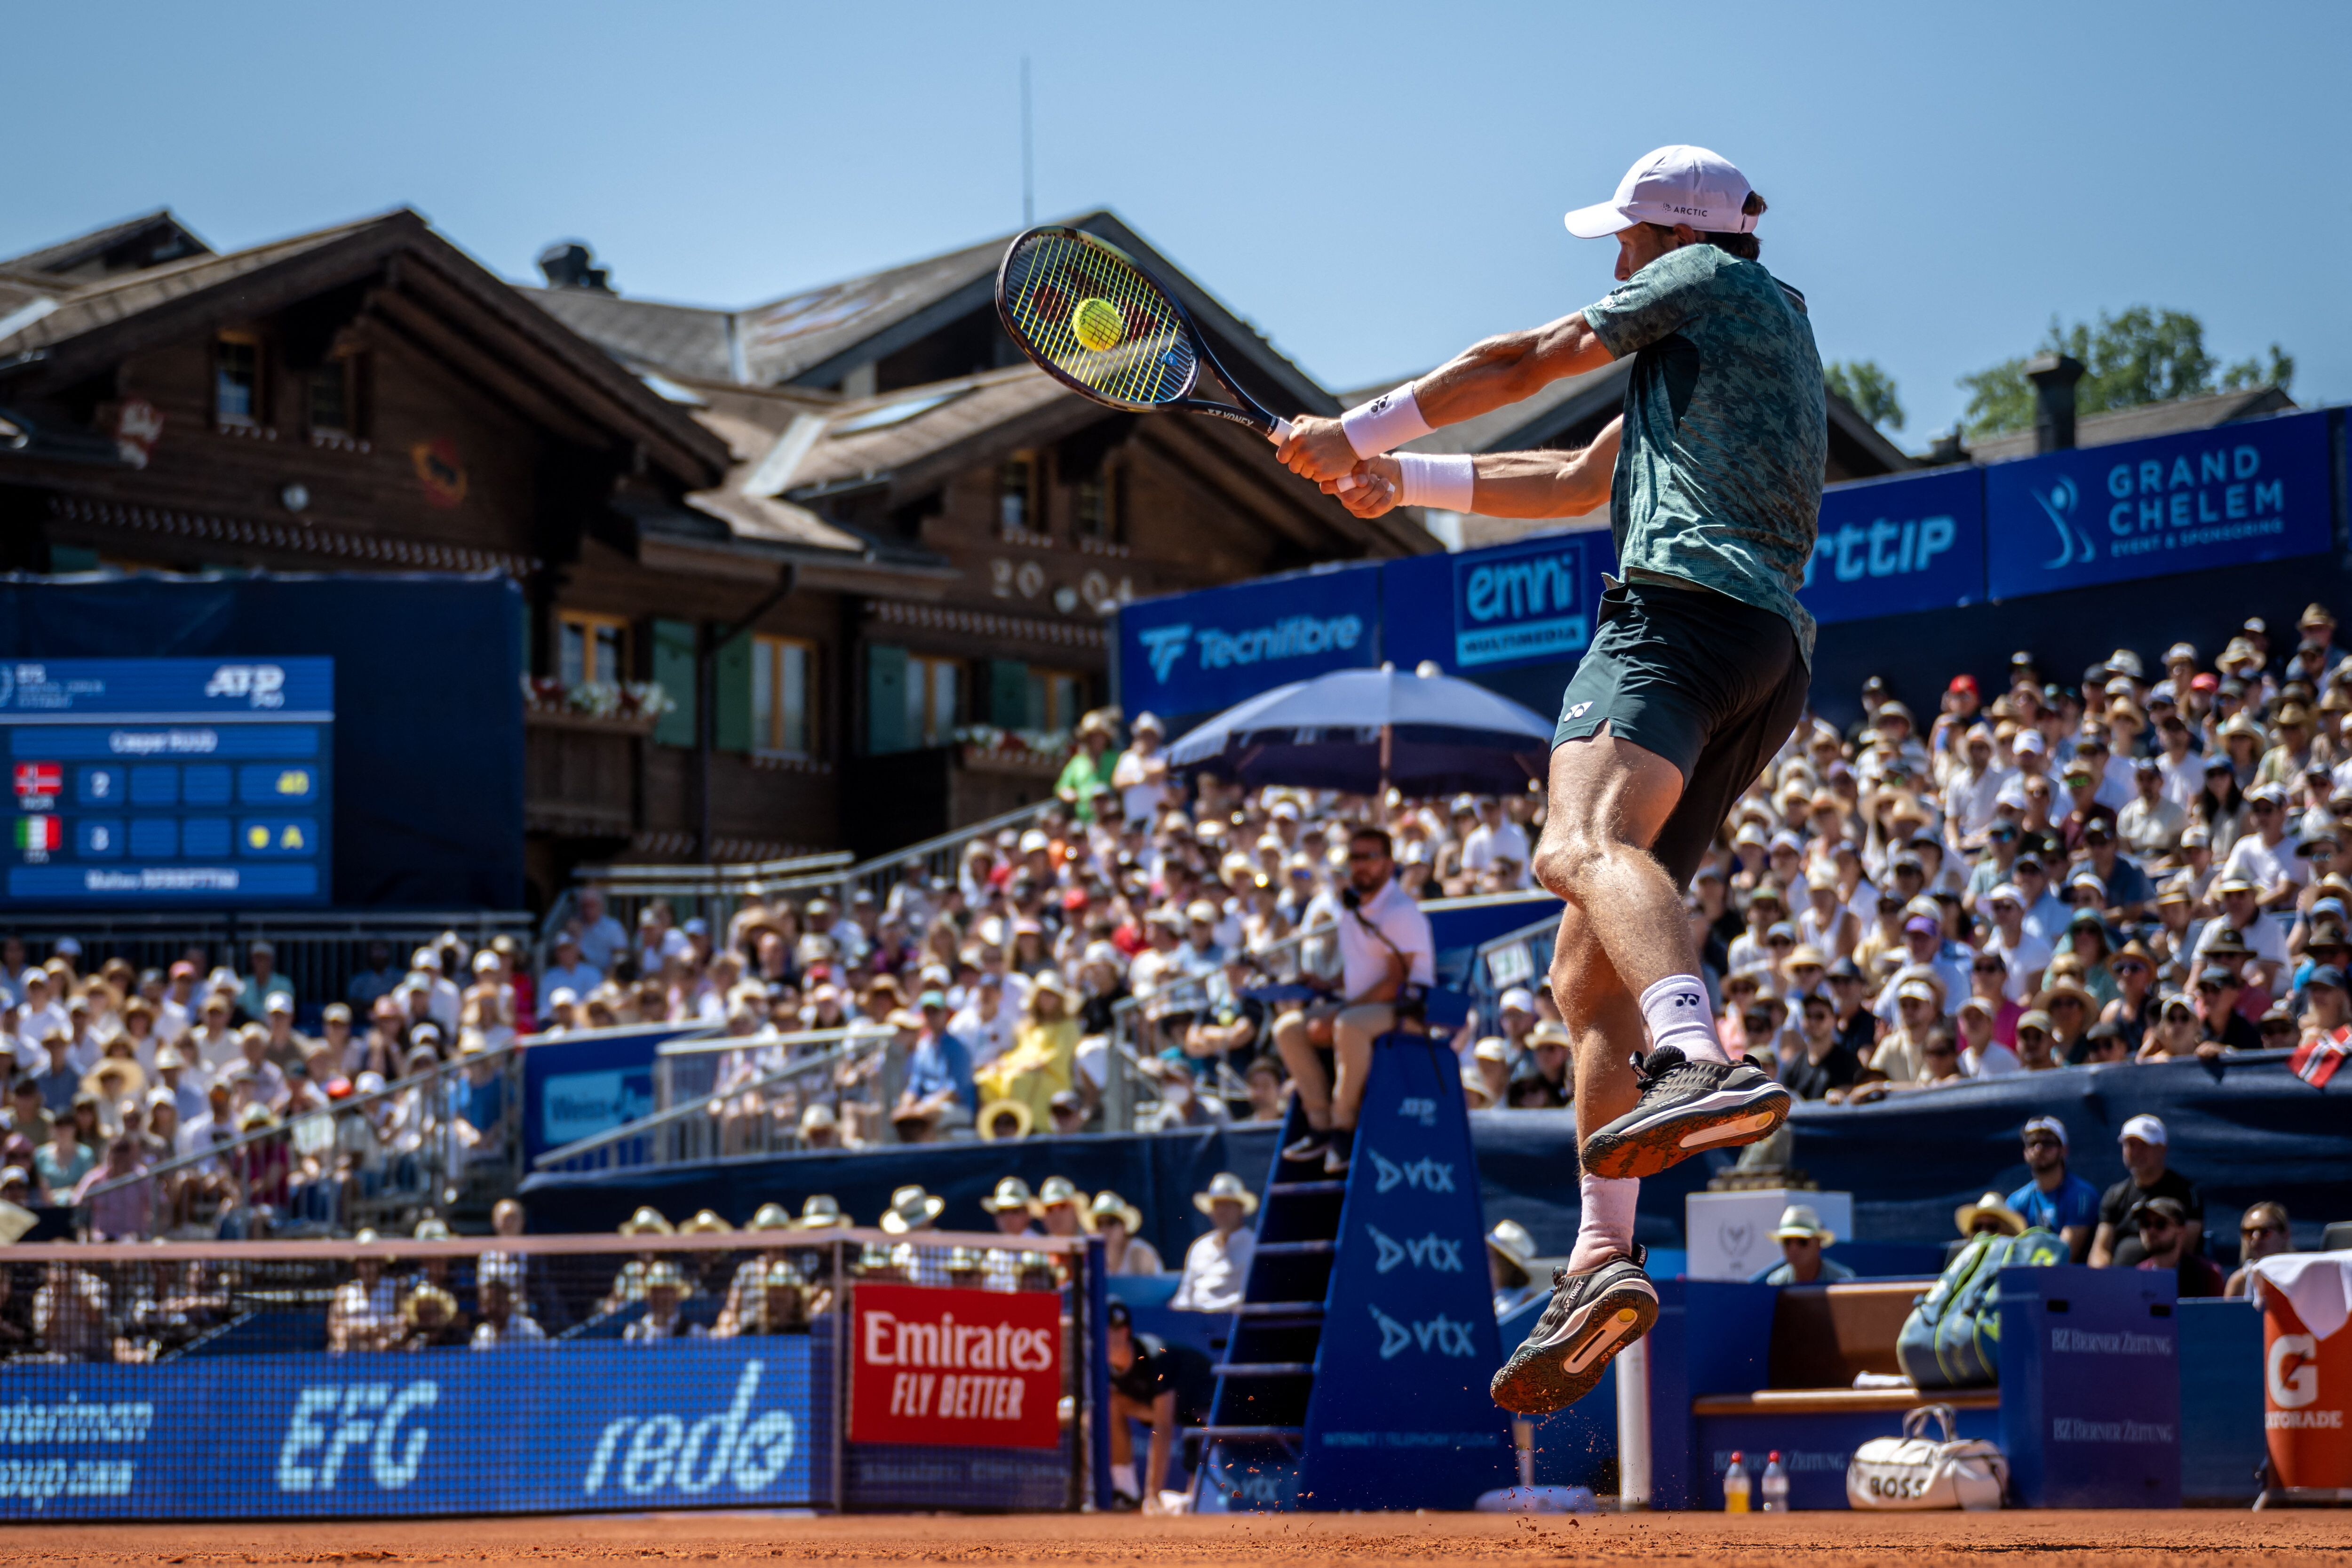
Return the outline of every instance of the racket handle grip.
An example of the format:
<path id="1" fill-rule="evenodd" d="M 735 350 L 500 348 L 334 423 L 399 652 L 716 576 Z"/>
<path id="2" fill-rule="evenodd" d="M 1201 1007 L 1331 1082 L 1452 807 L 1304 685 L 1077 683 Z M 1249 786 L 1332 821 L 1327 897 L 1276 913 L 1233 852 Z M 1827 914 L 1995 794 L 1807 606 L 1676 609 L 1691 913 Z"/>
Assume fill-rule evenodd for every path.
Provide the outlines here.
<path id="1" fill-rule="evenodd" d="M 1268 439 L 1277 445 L 1286 441 L 1292 433 L 1293 427 L 1289 422 L 1277 416 L 1273 418 L 1272 427 L 1268 433 Z M 1341 478 L 1337 483 L 1337 489 L 1343 494 L 1356 488 L 1358 481 L 1352 474 Z"/>

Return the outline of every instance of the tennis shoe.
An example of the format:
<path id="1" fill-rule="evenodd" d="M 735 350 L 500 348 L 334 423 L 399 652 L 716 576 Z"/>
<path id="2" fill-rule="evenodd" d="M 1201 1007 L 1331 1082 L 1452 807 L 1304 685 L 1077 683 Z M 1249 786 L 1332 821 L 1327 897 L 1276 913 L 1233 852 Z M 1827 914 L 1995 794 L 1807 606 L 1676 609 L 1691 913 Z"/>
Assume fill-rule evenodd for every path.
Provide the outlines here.
<path id="1" fill-rule="evenodd" d="M 1787 1120 L 1792 1102 L 1788 1089 L 1748 1061 L 1723 1063 L 1689 1059 L 1678 1047 L 1664 1046 L 1650 1052 L 1639 1064 L 1640 1097 L 1636 1107 L 1588 1137 L 1580 1153 L 1583 1171 L 1603 1178 L 1640 1178 L 1653 1175 L 1697 1152 L 1753 1143 L 1771 1134 Z"/>
<path id="2" fill-rule="evenodd" d="M 1496 1404 L 1516 1415 L 1544 1415 L 1561 1411 L 1591 1393 L 1615 1354 L 1647 1333 L 1658 1316 L 1658 1299 L 1644 1270 L 1645 1252 L 1637 1243 L 1629 1256 L 1617 1256 L 1585 1272 L 1572 1274 L 1563 1266 L 1553 1272 L 1553 1299 L 1531 1332 L 1492 1379 L 1490 1392 Z"/>

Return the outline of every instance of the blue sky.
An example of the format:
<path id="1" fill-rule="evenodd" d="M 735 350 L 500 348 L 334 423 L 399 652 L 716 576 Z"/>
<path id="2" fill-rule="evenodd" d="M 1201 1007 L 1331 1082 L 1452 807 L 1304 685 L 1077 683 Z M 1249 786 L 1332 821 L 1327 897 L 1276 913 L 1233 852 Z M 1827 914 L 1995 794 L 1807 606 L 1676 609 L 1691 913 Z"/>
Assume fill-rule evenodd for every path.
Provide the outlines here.
<path id="1" fill-rule="evenodd" d="M 1612 246 L 1568 238 L 1559 213 L 1607 195 L 1632 159 L 1662 142 L 1696 141 L 1731 156 L 1769 198 L 1765 260 L 1807 292 L 1825 356 L 1876 358 L 1898 378 L 1914 447 L 1960 412 L 1955 376 L 2035 345 L 2048 321 L 2142 302 L 2198 312 L 2224 360 L 2280 342 L 2298 358 L 2301 402 L 2352 399 L 2352 195 L 2342 73 L 2352 54 L 2352 7 L 2340 5 L 820 5 L 411 1 L 399 6 L 13 5 L 0 16 L 10 74 L 13 166 L 0 188 L 0 255 L 164 204 L 228 248 L 405 204 L 493 268 L 520 279 L 549 239 L 588 238 L 625 293 L 734 305 L 1010 231 L 1020 223 L 1018 61 L 1034 58 L 1039 214 L 1108 205 L 1335 388 L 1423 367 L 1482 334 L 1568 312 L 1606 290 Z"/>

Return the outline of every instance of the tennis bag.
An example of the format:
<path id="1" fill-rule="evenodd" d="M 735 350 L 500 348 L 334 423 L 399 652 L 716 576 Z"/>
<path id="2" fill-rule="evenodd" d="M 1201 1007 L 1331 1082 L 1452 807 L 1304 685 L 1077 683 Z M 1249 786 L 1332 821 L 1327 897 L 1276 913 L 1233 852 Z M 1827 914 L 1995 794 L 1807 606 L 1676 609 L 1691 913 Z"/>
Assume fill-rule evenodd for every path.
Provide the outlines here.
<path id="1" fill-rule="evenodd" d="M 2037 1226 L 2013 1237 L 1987 1234 L 1972 1237 L 1906 1319 L 1899 1333 L 1896 1348 L 1898 1363 L 1917 1388 L 1931 1389 L 1990 1386 L 1998 1383 L 1999 1330 L 1999 1273 L 2004 1267 L 2045 1266 L 2068 1261 L 2070 1253 L 2063 1240 Z"/>
<path id="2" fill-rule="evenodd" d="M 1849 1464 L 1846 1485 L 1850 1506 L 1858 1510 L 1904 1511 L 1937 1510 L 1995 1510 L 2001 1508 L 2010 1471 L 1997 1446 L 1980 1439 L 1954 1440 L 1954 1413 L 1948 1405 L 1919 1406 L 1905 1414 L 1903 1436 L 1873 1438 L 1856 1449 Z M 1925 1436 L 1929 1421 L 1940 1423 L 1941 1441 Z"/>

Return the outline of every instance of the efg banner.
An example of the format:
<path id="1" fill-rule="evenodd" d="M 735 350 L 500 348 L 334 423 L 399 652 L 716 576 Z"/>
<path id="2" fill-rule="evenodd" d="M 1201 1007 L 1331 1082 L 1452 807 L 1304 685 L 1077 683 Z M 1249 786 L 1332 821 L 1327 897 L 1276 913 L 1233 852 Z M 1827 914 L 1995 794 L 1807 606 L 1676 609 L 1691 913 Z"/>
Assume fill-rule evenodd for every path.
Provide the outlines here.
<path id="1" fill-rule="evenodd" d="M 1374 667 L 1380 660 L 1380 567 L 1369 564 L 1301 574 L 1125 605 L 1118 612 L 1121 706 L 1130 714 L 1150 710 L 1163 715 L 1201 713 L 1222 709 L 1272 688 L 1340 668 Z"/>
<path id="2" fill-rule="evenodd" d="M 1551 533 L 1478 551 L 1411 557 L 1390 562 L 1383 567 L 1384 654 L 1402 668 L 1432 659 L 1452 673 L 1472 673 L 1522 665 L 1572 660 L 1590 644 L 1598 611 L 1601 574 L 1614 563 L 1610 536 L 1604 530 Z"/>
<path id="3" fill-rule="evenodd" d="M 1980 603 L 1986 596 L 1983 470 L 1962 466 L 1947 470 L 1839 485 L 1824 490 L 1815 550 L 1808 563 L 1799 600 L 1821 625 Z"/>
<path id="4" fill-rule="evenodd" d="M 692 1507 L 808 1506 L 828 1494 L 830 1436 L 820 1426 L 824 1375 L 811 1335 L 640 1344 L 614 1342 L 403 1354 L 201 1355 L 156 1365 L 16 1365 L 0 1397 L 0 1520 L 113 1520 L 474 1514 Z"/>
<path id="5" fill-rule="evenodd" d="M 2323 411 L 2249 421 L 2130 443 L 2060 452 L 1990 466 L 1983 470 L 1990 530 L 1988 570 L 1991 596 L 2001 599 L 2324 552 L 2333 546 L 2329 416 Z"/>

